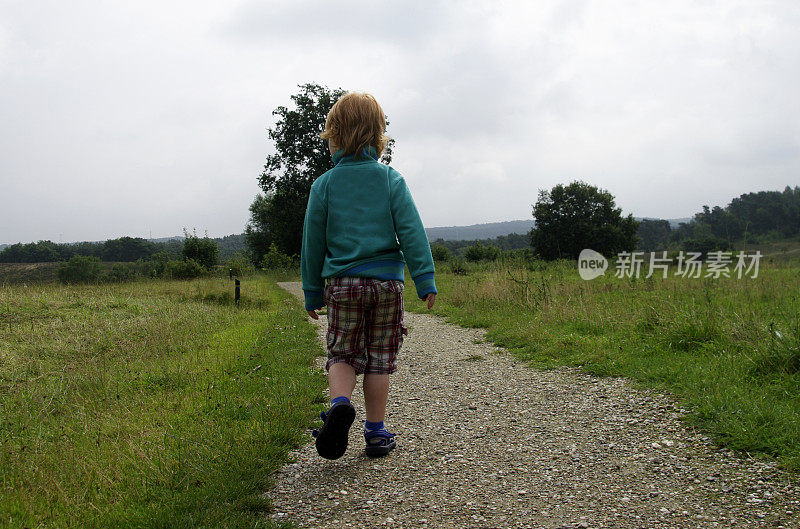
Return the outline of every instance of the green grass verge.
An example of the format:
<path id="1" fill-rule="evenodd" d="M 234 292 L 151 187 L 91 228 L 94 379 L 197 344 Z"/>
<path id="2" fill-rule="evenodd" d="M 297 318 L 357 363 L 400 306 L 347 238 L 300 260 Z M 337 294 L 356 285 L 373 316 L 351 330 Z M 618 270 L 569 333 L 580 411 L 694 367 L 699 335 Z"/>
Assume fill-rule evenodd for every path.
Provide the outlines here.
<path id="1" fill-rule="evenodd" d="M 468 266 L 467 275 L 453 275 L 445 263 L 440 264 L 436 280 L 440 292 L 434 311 L 461 325 L 487 328 L 489 340 L 538 367 L 578 366 L 591 373 L 604 376 L 624 376 L 675 395 L 692 413 L 689 420 L 713 434 L 721 442 L 733 448 L 775 456 L 787 469 L 800 470 L 800 266 L 797 261 L 762 263 L 759 277 L 738 279 L 617 279 L 612 273 L 589 282 L 579 279 L 576 263 L 499 263 Z M 407 303 L 407 310 L 423 312 L 421 304 Z"/>
<path id="2" fill-rule="evenodd" d="M 270 474 L 285 461 L 287 451 L 299 444 L 314 414 L 314 403 L 323 402 L 324 378 L 313 367 L 313 358 L 320 350 L 315 333 L 298 305 L 269 278 L 253 277 L 243 281 L 240 307 L 232 304 L 232 283 L 223 279 L 136 282 L 118 285 L 80 286 L 41 285 L 0 289 L 0 524 L 15 527 L 247 527 L 270 527 L 264 516 L 269 507 L 262 494 L 270 485 Z"/>

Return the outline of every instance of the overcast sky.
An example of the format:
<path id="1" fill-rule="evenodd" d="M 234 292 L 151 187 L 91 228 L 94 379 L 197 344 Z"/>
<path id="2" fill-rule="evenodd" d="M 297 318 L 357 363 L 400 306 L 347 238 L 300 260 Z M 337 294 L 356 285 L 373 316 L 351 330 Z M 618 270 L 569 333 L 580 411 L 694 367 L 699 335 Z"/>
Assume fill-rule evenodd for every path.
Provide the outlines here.
<path id="1" fill-rule="evenodd" d="M 184 226 L 216 236 L 243 232 L 265 157 L 273 148 L 266 136 L 274 108 L 288 103 L 298 84 L 309 82 L 374 93 L 391 120 L 389 134 L 397 140 L 393 166 L 405 175 L 427 227 L 530 218 L 538 190 L 579 179 L 611 191 L 626 214 L 667 218 L 690 216 L 704 204 L 724 205 L 741 193 L 800 185 L 800 1 L 682 1 L 356 2 L 264 1 L 119 2 L 0 1 L 0 242 L 100 240 L 124 235 L 161 237 L 180 234 Z"/>

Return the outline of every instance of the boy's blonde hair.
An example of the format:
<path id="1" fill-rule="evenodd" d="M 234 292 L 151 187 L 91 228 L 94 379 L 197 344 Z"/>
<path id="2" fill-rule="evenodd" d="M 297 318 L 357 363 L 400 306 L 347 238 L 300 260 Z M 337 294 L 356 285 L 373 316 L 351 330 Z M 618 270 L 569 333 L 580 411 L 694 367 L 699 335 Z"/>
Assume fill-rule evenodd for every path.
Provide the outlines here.
<path id="1" fill-rule="evenodd" d="M 362 150 L 370 145 L 376 149 L 378 156 L 381 155 L 389 139 L 385 133 L 386 123 L 385 115 L 381 107 L 370 93 L 348 92 L 337 101 L 328 113 L 324 130 L 320 136 L 324 139 L 330 139 L 335 146 L 344 150 L 345 155 L 356 153 L 357 157 Z"/>

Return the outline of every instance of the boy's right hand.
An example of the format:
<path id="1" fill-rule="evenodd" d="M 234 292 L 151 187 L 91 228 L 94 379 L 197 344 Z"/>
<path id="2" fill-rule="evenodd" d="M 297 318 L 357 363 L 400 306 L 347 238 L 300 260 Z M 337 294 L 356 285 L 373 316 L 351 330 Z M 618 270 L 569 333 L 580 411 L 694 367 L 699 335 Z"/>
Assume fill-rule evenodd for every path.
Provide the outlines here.
<path id="1" fill-rule="evenodd" d="M 427 302 L 427 307 L 429 311 L 433 308 L 435 302 L 436 294 L 434 293 L 428 293 L 430 294 L 426 295 L 425 299 Z"/>

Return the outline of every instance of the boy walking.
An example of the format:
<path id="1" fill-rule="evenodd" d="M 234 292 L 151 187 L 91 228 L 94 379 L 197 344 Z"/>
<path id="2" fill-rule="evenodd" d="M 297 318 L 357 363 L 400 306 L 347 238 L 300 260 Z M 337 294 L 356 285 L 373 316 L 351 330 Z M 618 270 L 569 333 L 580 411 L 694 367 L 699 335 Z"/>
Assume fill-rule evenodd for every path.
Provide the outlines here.
<path id="1" fill-rule="evenodd" d="M 358 374 L 362 374 L 366 413 L 365 430 L 366 454 L 371 457 L 385 456 L 396 446 L 394 436 L 384 424 L 390 374 L 396 371 L 396 358 L 406 332 L 403 322 L 404 269 L 407 263 L 419 297 L 426 300 L 430 310 L 435 300 L 434 266 L 428 241 L 419 215 L 403 177 L 395 169 L 377 162 L 389 139 L 385 134 L 385 114 L 371 94 L 351 93 L 344 94 L 331 108 L 321 137 L 327 140 L 335 166 L 317 179 L 311 189 L 304 223 L 301 259 L 301 269 L 306 311 L 317 320 L 316 309 L 328 305 L 327 360 L 331 407 L 322 417 L 324 424 L 315 434 L 317 451 L 324 458 L 337 459 L 346 452 L 349 430 L 357 414 L 350 400 Z"/>

